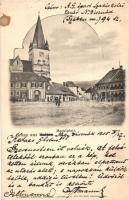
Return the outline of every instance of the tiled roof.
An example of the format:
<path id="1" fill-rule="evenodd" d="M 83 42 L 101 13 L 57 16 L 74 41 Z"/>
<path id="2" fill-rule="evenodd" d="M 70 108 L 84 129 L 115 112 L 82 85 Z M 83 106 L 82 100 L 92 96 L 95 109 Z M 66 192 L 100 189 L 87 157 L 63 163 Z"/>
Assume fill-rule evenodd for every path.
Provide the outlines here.
<path id="1" fill-rule="evenodd" d="M 38 76 L 36 73 L 30 72 L 13 72 L 11 73 L 10 74 L 11 82 L 29 82 L 27 81 L 34 82 L 47 82 L 50 80 L 47 78 L 42 76 Z"/>
<path id="2" fill-rule="evenodd" d="M 86 93 L 91 93 L 93 89 L 94 88 L 90 87 L 86 90 Z"/>
<path id="3" fill-rule="evenodd" d="M 66 83 L 65 81 L 65 85 L 68 87 L 77 87 L 75 83 L 71 81 L 67 81 Z"/>
<path id="4" fill-rule="evenodd" d="M 45 41 L 44 35 L 41 22 L 40 17 L 39 15 L 38 18 L 34 34 L 33 41 L 34 42 L 30 43 L 30 48 L 34 48 L 43 49 L 49 50 L 49 48 L 48 41 Z"/>
<path id="5" fill-rule="evenodd" d="M 27 60 L 22 60 L 19 58 L 23 65 L 23 72 L 32 72 L 32 62 Z M 19 57 L 17 56 L 16 58 L 12 59 L 9 60 L 10 64 L 11 65 L 12 65 L 14 61 Z"/>
<path id="6" fill-rule="evenodd" d="M 12 65 L 15 59 L 9 59 L 9 64 Z"/>
<path id="7" fill-rule="evenodd" d="M 63 84 L 53 82 L 50 86 L 49 90 L 46 91 L 46 94 L 51 95 L 65 95 L 72 96 L 76 96 L 69 88 L 62 85 Z"/>
<path id="8" fill-rule="evenodd" d="M 118 69 L 113 69 L 106 74 L 96 85 L 105 83 L 116 82 L 125 80 L 125 70 L 124 70 L 121 68 L 116 68 Z"/>

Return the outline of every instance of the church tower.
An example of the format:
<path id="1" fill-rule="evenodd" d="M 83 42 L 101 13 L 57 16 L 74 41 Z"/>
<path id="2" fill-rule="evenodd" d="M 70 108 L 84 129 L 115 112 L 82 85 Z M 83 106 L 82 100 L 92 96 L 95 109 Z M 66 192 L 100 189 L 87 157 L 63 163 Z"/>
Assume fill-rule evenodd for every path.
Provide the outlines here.
<path id="1" fill-rule="evenodd" d="M 50 78 L 50 69 L 49 52 L 49 45 L 47 40 L 45 40 L 45 39 L 41 23 L 40 16 L 38 16 L 38 18 L 36 26 L 32 43 L 30 43 L 29 50 L 29 60 L 32 61 L 32 66 L 33 72 L 37 73 L 38 75 L 43 76 L 49 78 Z"/>

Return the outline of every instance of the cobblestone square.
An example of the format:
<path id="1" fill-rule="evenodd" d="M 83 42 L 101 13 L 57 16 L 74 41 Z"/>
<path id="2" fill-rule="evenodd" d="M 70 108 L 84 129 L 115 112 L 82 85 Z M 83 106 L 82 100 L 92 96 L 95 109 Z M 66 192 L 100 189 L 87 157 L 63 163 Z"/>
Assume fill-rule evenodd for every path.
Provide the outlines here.
<path id="1" fill-rule="evenodd" d="M 61 103 L 60 107 L 57 107 L 54 103 L 40 102 L 21 102 L 11 103 L 11 112 L 12 122 L 14 125 L 23 126 L 33 126 L 46 127 L 65 126 L 69 127 L 74 126 L 92 126 L 117 125 L 121 125 L 123 122 L 125 117 L 124 108 L 124 103 L 115 102 L 111 103 L 103 102 L 104 103 L 89 101 L 90 102 L 82 101 L 75 101 L 71 102 L 67 102 Z"/>

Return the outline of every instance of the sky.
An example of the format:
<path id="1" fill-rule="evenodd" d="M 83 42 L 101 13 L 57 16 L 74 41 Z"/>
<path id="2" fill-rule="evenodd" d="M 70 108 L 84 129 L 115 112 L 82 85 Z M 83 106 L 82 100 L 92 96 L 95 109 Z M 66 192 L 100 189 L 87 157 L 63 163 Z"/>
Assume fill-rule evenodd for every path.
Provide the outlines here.
<path id="1" fill-rule="evenodd" d="M 53 81 L 61 82 L 66 81 L 85 81 L 98 80 L 103 77 L 106 73 L 114 67 L 115 68 L 119 67 L 119 61 L 126 69 L 127 61 L 127 55 L 124 53 L 127 52 L 127 45 L 124 38 L 127 37 L 126 32 L 127 31 L 123 31 L 122 26 L 115 24 L 108 26 L 105 24 L 96 26 L 87 24 L 83 22 L 81 23 L 77 22 L 72 24 L 63 24 L 62 22 L 64 17 L 62 14 L 56 13 L 58 15 L 49 15 L 52 13 L 43 13 L 43 9 L 41 9 L 41 2 L 34 0 L 33 4 L 28 2 L 33 2 L 27 0 L 19 4 L 17 0 L 14 0 L 11 5 L 12 7 L 15 5 L 14 9 L 9 8 L 7 14 L 12 16 L 11 21 L 10 27 L 6 30 L 2 31 L 3 37 L 6 37 L 6 41 L 5 41 L 8 46 L 6 50 L 6 53 L 10 58 L 19 54 L 21 59 L 28 59 L 28 47 L 33 38 L 34 31 L 39 9 L 40 9 L 40 16 L 42 20 L 42 25 L 45 37 L 48 40 L 50 48 L 50 61 L 51 77 Z M 5 8 L 3 5 L 3 12 L 7 10 Z M 8 31 L 9 39 L 6 35 Z M 7 7 L 9 3 L 7 0 Z"/>

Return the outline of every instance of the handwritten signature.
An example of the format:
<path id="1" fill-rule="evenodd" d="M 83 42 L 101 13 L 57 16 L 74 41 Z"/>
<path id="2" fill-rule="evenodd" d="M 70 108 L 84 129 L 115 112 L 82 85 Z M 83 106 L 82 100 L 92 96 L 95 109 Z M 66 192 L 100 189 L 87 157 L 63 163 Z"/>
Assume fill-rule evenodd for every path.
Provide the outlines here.
<path id="1" fill-rule="evenodd" d="M 37 198 L 46 197 L 44 198 L 49 197 L 51 198 L 54 197 L 56 192 L 55 188 L 51 188 L 47 193 L 26 193 L 26 191 L 24 190 L 14 191 L 12 188 L 9 192 L 5 192 L 4 195 L 4 197 L 9 197 L 24 198 Z"/>
<path id="2" fill-rule="evenodd" d="M 90 190 L 86 188 L 88 187 L 78 186 L 76 187 L 75 187 L 71 189 L 70 187 L 66 187 L 63 189 L 63 193 L 66 193 L 67 194 L 66 198 L 72 197 L 71 196 L 72 194 L 79 193 L 84 193 L 88 195 L 88 197 L 95 197 L 104 198 L 105 197 L 104 192 L 104 191 L 106 188 L 106 186 L 105 186 L 99 190 Z"/>

